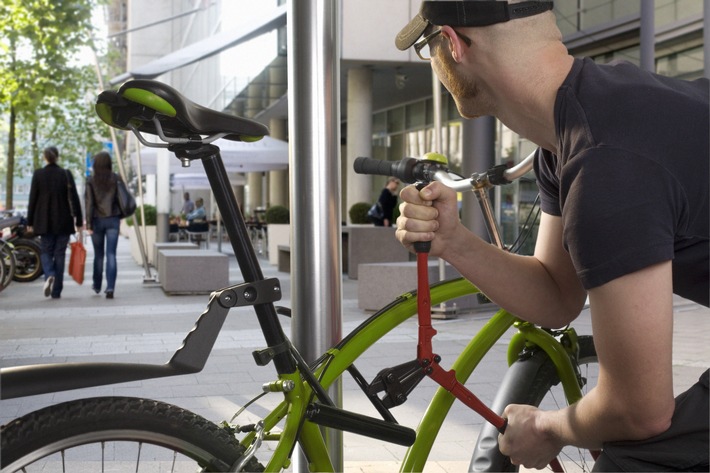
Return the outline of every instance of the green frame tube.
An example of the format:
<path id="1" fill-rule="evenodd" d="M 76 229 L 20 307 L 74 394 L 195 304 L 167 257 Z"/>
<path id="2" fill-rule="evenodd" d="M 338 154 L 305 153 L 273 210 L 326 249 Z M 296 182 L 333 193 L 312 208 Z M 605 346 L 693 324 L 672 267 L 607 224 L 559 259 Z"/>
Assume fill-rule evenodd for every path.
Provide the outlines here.
<path id="1" fill-rule="evenodd" d="M 473 337 L 451 366 L 460 382 L 465 383 L 477 366 L 495 344 L 514 324 L 518 330 L 511 339 L 508 352 L 509 362 L 513 350 L 516 354 L 528 343 L 534 343 L 546 351 L 557 367 L 569 402 L 573 402 L 582 397 L 569 354 L 559 342 L 544 330 L 519 320 L 515 315 L 500 309 Z M 298 441 L 309 461 L 310 471 L 334 472 L 320 427 L 308 421 L 302 422 L 308 402 L 313 396 L 313 390 L 295 374 L 280 376 L 281 380 L 292 379 L 297 387 L 285 395 L 285 400 L 263 419 L 267 433 L 286 417 L 282 433 L 272 456 L 266 467 L 266 471 L 280 471 L 290 465 L 290 457 L 298 434 Z M 351 333 L 342 343 L 328 351 L 331 358 L 315 370 L 315 376 L 321 380 L 321 384 L 326 390 L 333 383 L 370 347 L 400 324 L 418 313 L 415 293 L 405 293 L 394 302 L 371 317 Z M 414 472 L 423 470 L 435 440 L 456 397 L 442 388 L 438 388 L 419 424 L 415 443 L 408 449 L 399 471 Z M 434 285 L 431 289 L 431 306 L 459 297 L 479 292 L 477 288 L 463 278 L 459 278 Z M 242 445 L 249 445 L 255 437 L 252 432 L 242 440 Z"/>

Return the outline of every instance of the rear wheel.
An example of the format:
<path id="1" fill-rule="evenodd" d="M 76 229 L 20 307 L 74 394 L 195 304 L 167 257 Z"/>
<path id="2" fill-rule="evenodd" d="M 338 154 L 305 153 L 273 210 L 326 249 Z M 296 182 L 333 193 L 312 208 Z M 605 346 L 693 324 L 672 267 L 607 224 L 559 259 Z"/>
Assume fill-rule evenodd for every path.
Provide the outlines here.
<path id="1" fill-rule="evenodd" d="M 40 256 L 40 247 L 35 241 L 27 239 L 18 239 L 13 242 L 16 265 L 15 273 L 12 279 L 19 282 L 30 282 L 35 280 L 40 277 L 43 273 Z"/>
<path id="2" fill-rule="evenodd" d="M 2 427 L 0 442 L 2 454 L 1 465 L 3 473 L 19 471 L 105 471 L 111 469 L 138 471 L 227 471 L 243 456 L 245 449 L 226 430 L 199 416 L 176 406 L 146 399 L 118 397 L 107 397 L 76 400 L 48 407 L 19 418 Z M 263 467 L 253 457 L 241 471 L 263 471 Z"/>
<path id="3" fill-rule="evenodd" d="M 0 240 L 0 266 L 3 266 L 0 270 L 0 292 L 9 285 L 13 278 L 15 271 L 16 263 L 12 245 Z"/>
<path id="4" fill-rule="evenodd" d="M 545 352 L 537 348 L 532 355 L 516 362 L 509 368 L 491 408 L 500 415 L 508 404 L 529 404 L 547 410 L 561 409 L 567 405 L 554 364 Z M 482 429 L 474 450 L 469 471 L 506 472 L 518 471 L 518 467 L 511 464 L 510 459 L 502 454 L 498 448 L 498 431 L 487 423 Z M 597 358 L 592 336 L 580 336 L 578 340 L 579 346 L 578 366 L 584 383 L 583 392 L 595 387 L 598 374 Z M 564 447 L 558 458 L 565 471 L 591 471 L 594 464 L 591 452 L 573 447 Z"/>

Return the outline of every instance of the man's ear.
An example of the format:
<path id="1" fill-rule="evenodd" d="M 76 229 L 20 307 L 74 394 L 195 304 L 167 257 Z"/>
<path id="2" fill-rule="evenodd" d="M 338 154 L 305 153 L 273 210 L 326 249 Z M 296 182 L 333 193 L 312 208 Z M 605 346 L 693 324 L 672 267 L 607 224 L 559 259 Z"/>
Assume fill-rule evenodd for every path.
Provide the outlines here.
<path id="1" fill-rule="evenodd" d="M 441 29 L 442 35 L 447 41 L 446 46 L 449 48 L 451 55 L 455 62 L 460 63 L 464 55 L 465 50 L 468 46 L 463 41 L 450 26 L 443 26 Z"/>

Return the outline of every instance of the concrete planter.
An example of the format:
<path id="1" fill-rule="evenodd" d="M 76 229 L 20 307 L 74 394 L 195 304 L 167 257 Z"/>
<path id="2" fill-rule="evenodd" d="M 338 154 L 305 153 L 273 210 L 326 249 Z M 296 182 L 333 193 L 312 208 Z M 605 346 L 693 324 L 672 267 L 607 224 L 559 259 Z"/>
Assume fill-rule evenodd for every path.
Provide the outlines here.
<path id="1" fill-rule="evenodd" d="M 283 245 L 290 246 L 290 224 L 267 224 L 268 246 L 268 256 L 270 264 L 277 265 L 278 263 L 278 246 Z"/>

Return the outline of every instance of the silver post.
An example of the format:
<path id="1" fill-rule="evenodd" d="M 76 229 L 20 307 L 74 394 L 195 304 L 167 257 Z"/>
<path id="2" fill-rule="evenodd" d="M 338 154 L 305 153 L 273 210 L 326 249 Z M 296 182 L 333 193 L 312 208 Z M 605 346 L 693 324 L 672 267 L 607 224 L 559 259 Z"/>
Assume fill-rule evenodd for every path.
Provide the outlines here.
<path id="1" fill-rule="evenodd" d="M 291 223 L 291 287 L 293 312 L 292 339 L 306 361 L 311 362 L 341 338 L 342 266 L 341 262 L 340 113 L 340 1 L 326 0 L 301 0 L 289 2 L 288 19 L 288 80 L 290 155 Z M 342 432 L 326 429 L 327 442 L 335 471 L 343 471 Z M 294 471 L 308 472 L 308 465 L 302 455 L 295 455 Z M 329 393 L 337 405 L 342 405 L 340 384 L 331 387 Z"/>

